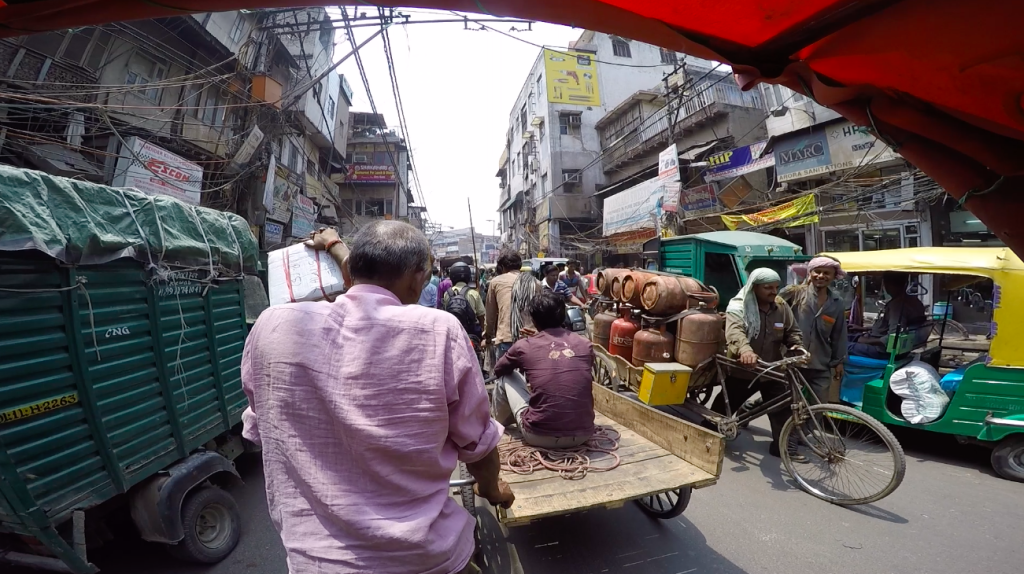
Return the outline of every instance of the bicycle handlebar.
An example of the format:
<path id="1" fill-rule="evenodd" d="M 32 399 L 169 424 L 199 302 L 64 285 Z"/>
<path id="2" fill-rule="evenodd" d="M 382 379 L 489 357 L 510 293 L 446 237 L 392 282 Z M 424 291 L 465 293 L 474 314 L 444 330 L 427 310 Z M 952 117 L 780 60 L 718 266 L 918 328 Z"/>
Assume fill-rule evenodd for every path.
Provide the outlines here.
<path id="1" fill-rule="evenodd" d="M 768 369 L 772 369 L 785 366 L 792 364 L 800 364 L 808 362 L 811 356 L 811 353 L 802 347 L 790 350 L 801 353 L 797 356 L 784 358 L 778 361 L 772 362 L 768 362 L 758 359 L 757 366 Z"/>

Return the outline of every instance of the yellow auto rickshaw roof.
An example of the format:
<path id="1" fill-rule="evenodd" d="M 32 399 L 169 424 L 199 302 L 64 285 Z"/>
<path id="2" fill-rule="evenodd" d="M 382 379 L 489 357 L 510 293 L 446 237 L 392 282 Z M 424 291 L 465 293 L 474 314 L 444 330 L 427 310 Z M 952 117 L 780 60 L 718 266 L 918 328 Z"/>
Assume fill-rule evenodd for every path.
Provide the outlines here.
<path id="1" fill-rule="evenodd" d="M 999 283 L 1001 279 L 1011 276 L 1024 278 L 1024 262 L 1008 248 L 1002 247 L 918 247 L 875 251 L 831 253 L 823 254 L 836 259 L 841 263 L 843 270 L 849 273 L 865 273 L 891 271 L 914 273 L 969 275 L 988 277 Z"/>

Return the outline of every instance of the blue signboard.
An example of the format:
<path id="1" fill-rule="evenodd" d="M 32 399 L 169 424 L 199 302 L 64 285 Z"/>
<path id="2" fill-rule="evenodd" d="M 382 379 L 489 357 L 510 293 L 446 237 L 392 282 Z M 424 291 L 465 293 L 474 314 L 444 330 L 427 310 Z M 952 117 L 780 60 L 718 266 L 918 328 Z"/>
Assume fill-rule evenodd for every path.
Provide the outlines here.
<path id="1" fill-rule="evenodd" d="M 767 142 L 763 141 L 710 156 L 707 161 L 711 166 L 705 171 L 704 180 L 708 182 L 734 178 L 741 175 L 769 167 L 775 164 L 775 157 L 771 153 L 762 158 L 762 154 Z"/>
<path id="2" fill-rule="evenodd" d="M 800 133 L 775 143 L 774 151 L 777 179 L 781 182 L 830 171 L 831 159 L 830 149 L 827 136 L 824 132 L 819 131 L 808 134 Z"/>

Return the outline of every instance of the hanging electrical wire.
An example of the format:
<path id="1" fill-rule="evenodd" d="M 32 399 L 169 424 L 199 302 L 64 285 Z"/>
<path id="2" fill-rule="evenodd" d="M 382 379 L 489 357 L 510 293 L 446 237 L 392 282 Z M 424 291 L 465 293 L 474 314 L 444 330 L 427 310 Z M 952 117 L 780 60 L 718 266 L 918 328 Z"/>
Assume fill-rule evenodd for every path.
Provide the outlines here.
<path id="1" fill-rule="evenodd" d="M 345 24 L 347 36 L 354 52 L 354 56 L 373 115 L 377 123 L 377 127 L 385 144 L 384 146 L 390 160 L 396 171 L 396 179 L 402 191 L 408 196 L 412 195 L 407 186 L 403 178 L 397 176 L 400 167 L 392 149 L 393 147 L 386 137 L 385 126 L 379 113 L 371 92 L 368 79 L 351 25 L 346 7 L 341 6 L 341 14 Z M 380 25 L 385 26 L 384 21 Z"/>
<path id="2" fill-rule="evenodd" d="M 394 97 L 401 131 L 407 147 L 414 181 L 419 204 L 426 210 L 425 198 L 417 167 L 409 130 L 395 68 L 389 34 L 385 28 L 383 35 L 384 50 Z M 382 26 L 385 22 L 385 15 L 383 7 L 379 9 Z"/>

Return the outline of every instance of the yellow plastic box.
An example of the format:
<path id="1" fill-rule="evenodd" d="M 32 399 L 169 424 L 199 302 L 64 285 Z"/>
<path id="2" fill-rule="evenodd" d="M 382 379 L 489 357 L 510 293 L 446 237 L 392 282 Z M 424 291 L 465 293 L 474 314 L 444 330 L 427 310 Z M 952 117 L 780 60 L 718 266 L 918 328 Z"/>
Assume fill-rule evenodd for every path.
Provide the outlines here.
<path id="1" fill-rule="evenodd" d="M 655 406 L 681 404 L 685 400 L 692 371 L 691 368 L 675 362 L 667 363 L 645 363 L 639 393 L 639 399 L 647 405 Z"/>

